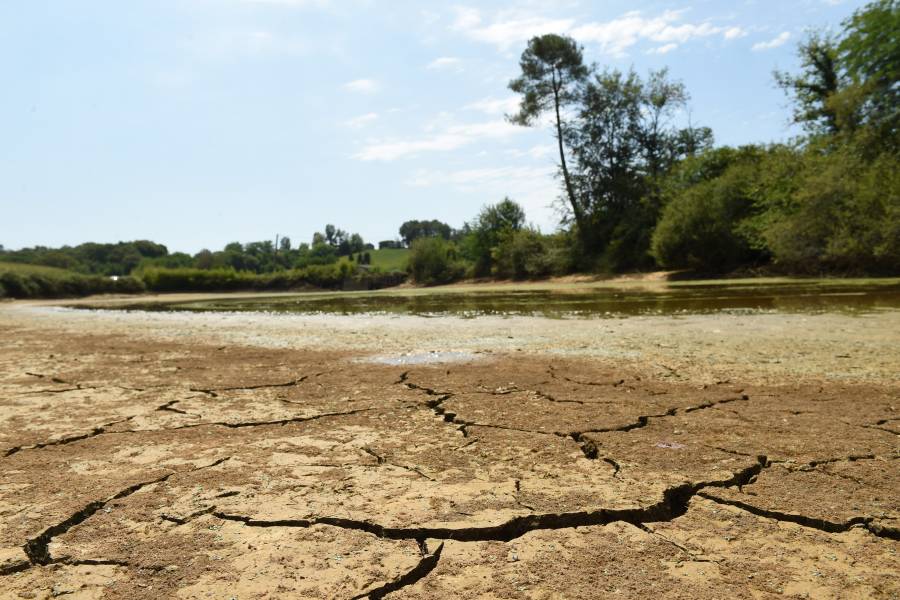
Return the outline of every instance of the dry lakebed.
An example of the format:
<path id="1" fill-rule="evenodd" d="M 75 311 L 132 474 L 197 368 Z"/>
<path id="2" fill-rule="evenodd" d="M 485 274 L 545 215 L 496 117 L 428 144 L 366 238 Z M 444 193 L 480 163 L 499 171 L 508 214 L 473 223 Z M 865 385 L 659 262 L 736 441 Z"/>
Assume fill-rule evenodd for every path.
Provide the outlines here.
<path id="1" fill-rule="evenodd" d="M 671 288 L 625 284 L 612 291 L 585 284 L 334 295 L 198 295 L 0 303 L 0 598 L 10 598 L 525 598 L 899 598 L 900 592 L 900 293 L 895 282 L 874 287 L 787 286 L 774 282 L 766 292 L 748 294 L 737 286 Z"/>

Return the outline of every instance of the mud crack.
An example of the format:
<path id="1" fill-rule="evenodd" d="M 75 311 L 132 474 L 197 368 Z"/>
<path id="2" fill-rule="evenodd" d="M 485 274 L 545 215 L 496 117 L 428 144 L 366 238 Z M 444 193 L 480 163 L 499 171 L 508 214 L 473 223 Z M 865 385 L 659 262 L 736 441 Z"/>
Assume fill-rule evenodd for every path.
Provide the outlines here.
<path id="1" fill-rule="evenodd" d="M 28 540 L 23 547 L 25 553 L 32 565 L 46 565 L 54 561 L 50 555 L 49 546 L 54 537 L 65 533 L 74 527 L 82 523 L 111 502 L 127 497 L 150 485 L 163 482 L 177 474 L 193 472 L 203 469 L 216 466 L 226 461 L 230 457 L 226 457 L 217 460 L 210 464 L 185 471 L 174 471 L 155 479 L 134 484 L 104 499 L 91 502 L 62 521 L 48 528 L 37 536 Z"/>
<path id="2" fill-rule="evenodd" d="M 380 538 L 391 539 L 451 539 L 464 542 L 493 541 L 507 542 L 532 531 L 583 527 L 609 524 L 615 522 L 625 522 L 635 525 L 654 522 L 670 521 L 684 514 L 692 497 L 706 487 L 729 487 L 745 485 L 769 464 L 765 456 L 760 456 L 755 464 L 733 474 L 728 479 L 694 483 L 685 483 L 666 489 L 661 500 L 649 506 L 637 508 L 530 514 L 514 517 L 498 525 L 473 527 L 446 528 L 442 527 L 388 527 L 369 521 L 336 517 L 317 517 L 306 519 L 289 519 L 267 520 L 215 511 L 213 515 L 221 519 L 239 522 L 251 527 L 295 527 L 306 528 L 316 525 L 325 525 L 367 532 Z"/>
<path id="3" fill-rule="evenodd" d="M 424 540 L 420 542 L 420 546 L 423 550 L 423 556 L 417 565 L 411 570 L 397 578 L 383 585 L 362 594 L 353 597 L 352 600 L 358 600 L 364 598 L 369 598 L 373 600 L 377 600 L 383 598 L 388 594 L 414 584 L 426 576 L 437 566 L 444 546 L 443 542 L 438 546 L 434 553 L 428 555 Z"/>
<path id="4" fill-rule="evenodd" d="M 774 519 L 781 522 L 788 522 L 829 533 L 841 533 L 846 532 L 855 527 L 862 527 L 877 536 L 900 541 L 900 529 L 879 525 L 873 522 L 873 517 L 853 517 L 843 522 L 831 521 L 826 519 L 762 508 L 739 500 L 724 499 L 702 492 L 698 492 L 699 496 L 718 504 L 732 506 L 758 516 Z"/>
<path id="5" fill-rule="evenodd" d="M 239 386 L 208 388 L 198 388 L 192 387 L 188 389 L 191 391 L 205 394 L 211 397 L 217 397 L 219 393 L 231 391 L 247 391 L 271 388 L 281 388 L 297 386 L 307 380 L 311 376 L 305 375 L 299 378 L 285 382 L 259 384 L 247 386 Z"/>
<path id="6" fill-rule="evenodd" d="M 602 381 L 588 381 L 576 379 L 561 375 L 557 375 L 555 368 L 551 365 L 548 370 L 548 372 L 553 379 L 562 379 L 566 381 L 580 385 L 591 386 L 616 387 L 623 385 L 625 383 L 625 379 L 614 379 Z"/>
<path id="7" fill-rule="evenodd" d="M 278 425 L 282 426 L 293 423 L 301 423 L 329 417 L 344 416 L 352 415 L 373 410 L 375 408 L 363 408 L 347 411 L 343 411 L 327 413 L 322 413 L 310 416 L 300 417 L 295 417 L 266 421 L 230 422 L 216 422 L 192 423 L 170 428 L 164 428 L 160 431 L 171 431 L 209 426 L 215 426 L 235 429 L 253 427 Z"/>
<path id="8" fill-rule="evenodd" d="M 82 434 L 78 434 L 61 438 L 57 440 L 49 442 L 42 442 L 37 444 L 25 446 L 18 446 L 8 449 L 3 456 L 5 458 L 24 450 L 31 450 L 60 445 L 65 445 L 107 433 L 107 429 L 115 425 L 132 420 L 136 415 L 131 416 L 95 427 L 89 432 Z"/>
<path id="9" fill-rule="evenodd" d="M 377 453 L 369 447 L 363 447 L 362 450 L 369 455 L 376 459 L 376 465 L 383 465 L 394 466 L 392 467 L 403 469 L 416 474 L 434 483 L 435 479 L 429 476 L 416 467 L 393 462 L 389 460 L 385 457 Z"/>

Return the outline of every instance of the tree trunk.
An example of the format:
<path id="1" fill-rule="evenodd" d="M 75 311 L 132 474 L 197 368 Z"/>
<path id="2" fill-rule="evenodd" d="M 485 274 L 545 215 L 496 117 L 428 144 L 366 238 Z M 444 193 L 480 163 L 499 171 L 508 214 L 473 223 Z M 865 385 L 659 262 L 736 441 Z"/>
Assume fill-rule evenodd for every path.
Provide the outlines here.
<path id="1" fill-rule="evenodd" d="M 584 226 L 584 216 L 578 203 L 567 167 L 565 156 L 560 110 L 559 91 L 555 73 L 553 77 L 554 93 L 554 99 L 556 122 L 558 145 L 563 176 L 566 189 L 576 222 L 582 235 L 585 233 Z"/>

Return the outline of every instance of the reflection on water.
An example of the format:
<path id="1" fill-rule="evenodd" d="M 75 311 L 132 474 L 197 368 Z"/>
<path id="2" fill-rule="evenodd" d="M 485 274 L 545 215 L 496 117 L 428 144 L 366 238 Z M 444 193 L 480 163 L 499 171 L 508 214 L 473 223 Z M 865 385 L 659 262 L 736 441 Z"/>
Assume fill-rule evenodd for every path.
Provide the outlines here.
<path id="1" fill-rule="evenodd" d="M 827 312 L 862 314 L 879 310 L 900 308 L 900 282 L 880 283 L 839 283 L 832 280 L 812 280 L 808 282 L 765 284 L 746 283 L 684 284 L 661 286 L 657 289 L 610 287 L 581 287 L 550 290 L 473 291 L 469 292 L 434 290 L 430 293 L 302 294 L 274 297 L 219 299 L 195 302 L 131 304 L 120 308 L 161 311 L 247 311 L 285 313 L 353 315 L 359 314 L 414 315 L 426 317 L 449 316 L 472 318 L 483 316 L 537 316 L 553 318 L 597 318 L 648 315 L 683 315 L 725 312 L 776 312 L 813 314 Z"/>

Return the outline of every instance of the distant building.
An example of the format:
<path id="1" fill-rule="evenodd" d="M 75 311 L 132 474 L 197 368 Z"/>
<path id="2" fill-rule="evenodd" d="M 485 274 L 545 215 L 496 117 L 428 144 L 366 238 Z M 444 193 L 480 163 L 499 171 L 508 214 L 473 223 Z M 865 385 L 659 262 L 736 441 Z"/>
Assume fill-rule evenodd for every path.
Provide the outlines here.
<path id="1" fill-rule="evenodd" d="M 402 242 L 393 240 L 379 241 L 379 249 L 395 249 L 402 248 Z"/>

